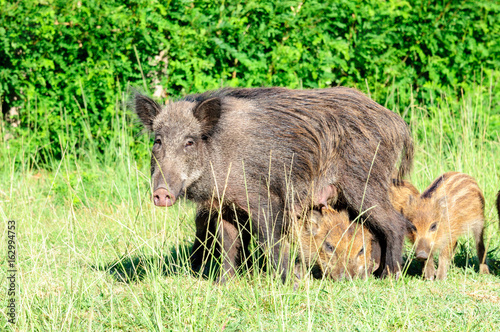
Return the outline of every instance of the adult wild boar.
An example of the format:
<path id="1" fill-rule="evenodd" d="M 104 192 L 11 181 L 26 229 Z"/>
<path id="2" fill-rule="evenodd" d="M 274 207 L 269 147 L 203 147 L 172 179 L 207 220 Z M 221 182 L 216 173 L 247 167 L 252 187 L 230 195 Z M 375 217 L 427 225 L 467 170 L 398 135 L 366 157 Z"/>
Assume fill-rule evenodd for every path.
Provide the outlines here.
<path id="1" fill-rule="evenodd" d="M 289 271 L 289 248 L 282 240 L 298 214 L 316 204 L 328 201 L 331 195 L 335 195 L 352 210 L 360 212 L 371 207 L 366 223 L 381 241 L 382 261 L 377 275 L 397 272 L 402 261 L 403 237 L 408 227 L 406 219 L 394 210 L 388 195 L 391 178 L 399 160 L 398 178 L 403 178 L 410 170 L 413 157 L 413 143 L 407 126 L 400 116 L 378 104 L 354 89 L 338 87 L 329 89 L 295 90 L 283 88 L 257 88 L 239 89 L 227 88 L 212 92 L 187 96 L 163 107 L 148 97 L 139 94 L 135 96 L 135 110 L 145 127 L 155 133 L 151 169 L 155 206 L 172 206 L 182 195 L 202 206 L 202 210 L 216 210 L 233 209 L 236 215 L 241 211 L 251 218 L 251 231 L 285 281 Z M 222 240 L 238 246 L 242 243 L 229 236 Z M 210 224 L 200 212 L 197 225 Z M 234 220 L 223 220 L 229 224 L 239 224 Z"/>

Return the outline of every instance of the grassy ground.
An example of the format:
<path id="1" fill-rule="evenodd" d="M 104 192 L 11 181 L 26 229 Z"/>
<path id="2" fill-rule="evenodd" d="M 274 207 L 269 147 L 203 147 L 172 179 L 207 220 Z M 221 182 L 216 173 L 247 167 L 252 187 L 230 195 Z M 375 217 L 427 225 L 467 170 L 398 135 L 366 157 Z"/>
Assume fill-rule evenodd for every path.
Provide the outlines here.
<path id="1" fill-rule="evenodd" d="M 388 106 L 405 115 L 411 126 L 417 143 L 416 158 L 412 180 L 421 191 L 438 175 L 451 170 L 466 172 L 476 177 L 486 197 L 486 238 L 491 275 L 478 275 L 473 241 L 461 240 L 448 280 L 441 282 L 421 281 L 416 262 L 411 264 L 408 275 L 396 281 L 374 279 L 339 282 L 311 279 L 301 281 L 297 291 L 264 273 L 243 273 L 240 277 L 221 286 L 191 271 L 188 256 L 194 237 L 194 206 L 186 201 L 168 209 L 155 208 L 149 198 L 149 175 L 147 158 L 135 160 L 128 151 L 129 140 L 123 119 L 117 121 L 115 143 L 104 156 L 95 153 L 92 144 L 88 144 L 88 154 L 79 158 L 74 157 L 75 142 L 68 142 L 63 160 L 52 162 L 51 172 L 30 167 L 32 158 L 28 150 L 15 150 L 4 142 L 0 150 L 0 206 L 2 253 L 0 260 L 0 298 L 7 294 L 6 269 L 7 219 L 17 221 L 17 323 L 9 326 L 5 301 L 0 308 L 0 325 L 1 329 L 42 331 L 63 330 L 79 331 L 122 330 L 215 330 L 286 330 L 433 331 L 500 331 L 500 239 L 497 215 L 493 205 L 495 194 L 500 188 L 500 149 L 498 128 L 490 122 L 500 111 L 491 104 L 491 96 L 479 88 L 459 98 L 437 97 L 433 103 L 398 109 L 397 104 Z M 147 137 L 134 139 L 144 143 L 144 149 L 150 149 Z"/>

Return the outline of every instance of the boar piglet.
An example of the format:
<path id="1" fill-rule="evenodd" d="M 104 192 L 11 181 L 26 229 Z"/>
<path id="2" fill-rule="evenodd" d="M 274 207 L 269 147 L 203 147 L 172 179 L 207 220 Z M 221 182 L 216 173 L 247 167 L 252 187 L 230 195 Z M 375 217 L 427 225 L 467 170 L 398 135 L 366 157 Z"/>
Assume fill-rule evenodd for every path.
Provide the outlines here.
<path id="1" fill-rule="evenodd" d="M 395 211 L 389 199 L 390 175 L 397 173 L 400 179 L 410 172 L 413 158 L 413 142 L 407 125 L 402 118 L 354 89 L 336 87 L 327 89 L 295 90 L 282 88 L 226 89 L 188 96 L 164 106 L 145 96 L 136 93 L 134 104 L 136 112 L 145 127 L 155 133 L 151 164 L 153 199 L 156 206 L 170 207 L 183 195 L 201 206 L 196 223 L 198 234 L 206 234 L 207 230 L 198 228 L 214 224 L 203 210 L 234 210 L 249 217 L 252 234 L 269 258 L 281 278 L 286 281 L 290 271 L 289 250 L 284 240 L 300 214 L 316 205 L 324 205 L 337 197 L 351 210 L 358 214 L 370 207 L 371 214 L 365 221 L 376 232 L 383 250 L 382 263 L 377 272 L 378 277 L 398 272 L 402 261 L 402 250 L 407 220 Z M 237 259 L 245 241 L 234 240 L 234 235 L 242 228 L 239 220 L 226 220 L 222 224 L 222 233 L 227 235 L 222 241 L 231 243 L 220 246 L 230 250 L 228 266 L 237 267 Z M 198 241 L 193 249 L 196 257 L 203 254 Z M 232 267 L 226 275 L 234 275 Z"/>
<path id="2" fill-rule="evenodd" d="M 414 245 L 416 258 L 424 263 L 424 278 L 432 280 L 436 277 L 441 280 L 446 278 L 447 270 L 454 253 L 458 237 L 471 233 L 475 240 L 480 267 L 480 273 L 489 273 L 488 267 L 485 263 L 486 254 L 483 237 L 484 225 L 484 197 L 475 179 L 466 174 L 455 172 L 448 172 L 438 177 L 420 196 L 410 199 L 410 209 L 406 216 L 416 228 L 410 235 L 410 240 Z M 434 253 L 439 253 L 438 269 L 436 274 L 434 263 Z"/>
<path id="3" fill-rule="evenodd" d="M 359 223 L 350 220 L 347 210 L 337 211 L 328 207 L 322 207 L 321 212 L 314 210 L 304 220 L 299 233 L 298 242 L 300 259 L 303 264 L 300 271 L 297 264 L 296 273 L 301 274 L 307 269 L 316 264 L 320 267 L 324 276 L 339 280 L 346 278 L 364 278 L 377 269 L 380 263 L 380 257 L 381 253 L 379 244 L 367 228 Z"/>

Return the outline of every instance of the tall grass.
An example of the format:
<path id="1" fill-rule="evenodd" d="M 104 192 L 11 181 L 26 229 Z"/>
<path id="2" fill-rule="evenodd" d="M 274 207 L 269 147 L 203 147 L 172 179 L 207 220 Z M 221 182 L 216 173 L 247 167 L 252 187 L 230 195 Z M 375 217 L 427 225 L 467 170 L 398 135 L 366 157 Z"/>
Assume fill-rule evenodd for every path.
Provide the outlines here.
<path id="1" fill-rule="evenodd" d="M 16 325 L 8 325 L 4 304 L 0 309 L 0 326 L 5 329 L 46 331 L 59 330 L 83 331 L 118 330 L 360 330 L 433 330 L 437 331 L 464 330 L 492 331 L 500 329 L 500 237 L 498 233 L 498 218 L 493 206 L 494 195 L 500 188 L 500 157 L 499 130 L 489 119 L 499 115 L 499 106 L 491 104 L 489 89 L 480 86 L 459 96 L 435 95 L 429 105 L 417 105 L 411 97 L 411 90 L 404 95 L 404 103 L 399 100 L 403 93 L 396 91 L 394 101 L 386 106 L 404 115 L 409 122 L 416 140 L 416 158 L 412 180 L 421 191 L 436 177 L 446 171 L 463 171 L 475 177 L 485 193 L 488 257 L 493 275 L 478 275 L 473 241 L 465 239 L 460 242 L 455 261 L 447 280 L 442 282 L 425 282 L 418 275 L 407 275 L 400 279 L 340 281 L 309 279 L 301 281 L 297 290 L 262 271 L 246 272 L 224 285 L 213 284 L 213 278 L 193 273 L 189 263 L 189 251 L 194 239 L 194 204 L 183 200 L 169 209 L 155 208 L 150 200 L 149 151 L 149 136 L 132 137 L 130 127 L 132 116 L 124 110 L 124 101 L 120 102 L 113 126 L 112 143 L 101 153 L 97 148 L 100 139 L 81 133 L 71 133 L 71 127 L 61 133 L 64 153 L 60 160 L 50 159 L 49 171 L 37 168 L 32 162 L 34 151 L 29 141 L 3 141 L 0 150 L 0 215 L 3 220 L 16 219 L 18 248 L 18 319 Z M 130 151 L 131 144 L 143 144 L 144 157 L 135 158 Z M 1 223 L 2 243 L 6 243 L 6 223 Z M 0 294 L 6 294 L 6 282 L 1 282 Z M 0 280 L 6 281 L 6 271 L 1 269 Z M 4 253 L 0 263 L 5 266 Z M 35 108 L 44 106 L 31 104 Z"/>

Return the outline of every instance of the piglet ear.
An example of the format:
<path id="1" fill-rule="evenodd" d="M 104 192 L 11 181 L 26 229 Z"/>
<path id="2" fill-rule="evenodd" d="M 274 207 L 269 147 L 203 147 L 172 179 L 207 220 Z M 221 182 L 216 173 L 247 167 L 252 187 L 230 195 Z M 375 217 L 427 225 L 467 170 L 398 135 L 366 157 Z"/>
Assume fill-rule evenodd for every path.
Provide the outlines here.
<path id="1" fill-rule="evenodd" d="M 401 214 L 409 219 L 411 219 L 411 217 L 418 207 L 417 204 L 417 198 L 414 196 L 410 194 L 407 199 L 406 204 L 403 204 L 398 212 L 402 213 Z"/>
<path id="2" fill-rule="evenodd" d="M 448 198 L 445 194 L 445 196 L 439 198 L 435 201 L 436 207 L 443 209 L 446 209 L 448 205 Z"/>
<path id="3" fill-rule="evenodd" d="M 344 209 L 339 212 L 338 213 L 340 218 L 350 223 L 349 216 L 349 215 L 348 211 Z"/>
<path id="4" fill-rule="evenodd" d="M 437 217 L 439 217 L 443 219 L 447 217 L 448 213 L 448 209 L 451 202 L 450 201 L 449 197 L 445 195 L 446 196 L 441 197 L 436 200 L 435 201 L 435 207 L 438 212 Z"/>
<path id="5" fill-rule="evenodd" d="M 312 210 L 307 221 L 306 228 L 309 233 L 313 236 L 316 236 L 320 230 L 323 219 L 322 213 L 318 211 L 314 210 Z"/>
<path id="6" fill-rule="evenodd" d="M 221 115 L 221 101 L 219 97 L 214 97 L 201 102 L 193 111 L 193 114 L 200 123 L 202 127 L 202 136 L 210 136 L 214 131 L 216 125 Z"/>
<path id="7" fill-rule="evenodd" d="M 411 195 L 408 195 L 408 202 L 407 200 L 408 205 L 416 205 L 416 199 L 413 195 L 409 194 Z"/>
<path id="8" fill-rule="evenodd" d="M 143 124 L 145 128 L 151 131 L 153 130 L 153 122 L 156 117 L 161 111 L 161 106 L 149 97 L 136 93 L 134 97 L 134 109 L 139 118 Z"/>

